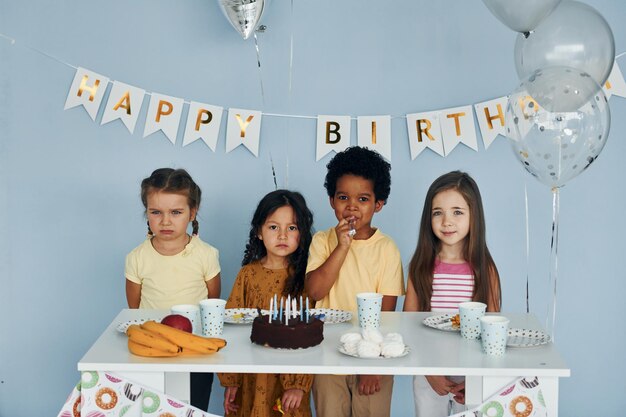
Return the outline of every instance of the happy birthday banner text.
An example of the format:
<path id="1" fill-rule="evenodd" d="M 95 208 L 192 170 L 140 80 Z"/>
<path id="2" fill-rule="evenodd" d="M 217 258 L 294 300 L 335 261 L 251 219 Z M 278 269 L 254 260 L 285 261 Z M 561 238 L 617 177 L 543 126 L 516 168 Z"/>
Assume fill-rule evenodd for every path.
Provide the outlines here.
<path id="1" fill-rule="evenodd" d="M 67 97 L 64 109 L 83 106 L 94 122 L 103 101 L 108 84 L 112 83 L 100 125 L 120 119 L 132 135 L 146 94 L 150 95 L 143 137 L 162 131 L 172 144 L 176 143 L 184 106 L 188 102 L 188 108 L 182 145 L 186 146 L 200 138 L 214 153 L 219 136 L 224 107 L 186 100 L 153 92 L 148 93 L 143 89 L 117 81 L 110 81 L 109 77 L 78 67 Z M 411 157 L 412 161 L 427 148 L 444 157 L 451 153 L 460 142 L 478 152 L 475 117 L 479 126 L 484 146 L 487 150 L 498 135 L 504 136 L 507 95 L 475 104 L 439 110 L 406 114 L 406 118 Z M 226 134 L 226 153 L 243 144 L 257 158 L 261 139 L 261 124 L 264 113 L 254 110 L 229 108 L 227 113 Z M 341 151 L 350 146 L 351 115 L 317 115 L 316 162 L 332 151 Z M 357 116 L 357 144 L 376 150 L 391 162 L 391 115 L 377 115 L 373 116 Z M 616 61 L 610 75 L 603 88 L 608 99 L 613 95 L 626 97 L 626 83 Z"/>

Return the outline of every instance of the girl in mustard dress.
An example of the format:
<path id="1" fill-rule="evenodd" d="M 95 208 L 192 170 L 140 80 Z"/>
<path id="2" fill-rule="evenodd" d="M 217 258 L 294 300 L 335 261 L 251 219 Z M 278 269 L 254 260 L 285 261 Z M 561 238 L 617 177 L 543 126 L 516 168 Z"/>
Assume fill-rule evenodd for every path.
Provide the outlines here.
<path id="1" fill-rule="evenodd" d="M 311 230 L 313 217 L 301 193 L 284 190 L 277 190 L 266 195 L 260 202 L 254 214 L 251 224 L 251 229 L 241 269 L 237 276 L 225 308 L 267 308 L 273 295 L 298 297 L 304 294 L 304 279 L 309 247 L 312 237 Z M 309 395 L 314 375 L 282 374 L 218 374 L 221 384 L 225 388 L 224 405 L 225 415 L 261 417 L 311 417 Z M 279 400 L 285 415 L 276 409 L 277 400 Z"/>

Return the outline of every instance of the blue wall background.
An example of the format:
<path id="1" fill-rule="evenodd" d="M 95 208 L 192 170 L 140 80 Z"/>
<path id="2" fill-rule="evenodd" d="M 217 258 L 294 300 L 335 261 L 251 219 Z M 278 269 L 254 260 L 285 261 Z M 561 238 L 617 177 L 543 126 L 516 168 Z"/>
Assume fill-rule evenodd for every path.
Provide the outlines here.
<path id="1" fill-rule="evenodd" d="M 446 159 L 427 151 L 411 162 L 404 114 L 471 104 L 507 94 L 518 85 L 512 57 L 515 34 L 499 23 L 479 0 L 396 0 L 292 1 L 272 1 L 263 18 L 268 30 L 259 36 L 264 99 L 261 95 L 254 40 L 243 41 L 224 19 L 216 1 L 114 0 L 103 2 L 26 0 L 0 0 L 0 32 L 18 41 L 14 44 L 0 37 L 0 416 L 55 416 L 79 377 L 75 364 L 124 305 L 124 255 L 144 239 L 146 228 L 139 196 L 139 181 L 159 166 L 185 167 L 202 187 L 204 198 L 199 216 L 201 236 L 221 250 L 223 297 L 228 295 L 242 256 L 249 220 L 259 198 L 274 187 L 270 159 L 274 162 L 278 185 L 302 191 L 314 211 L 317 230 L 335 224 L 322 184 L 328 156 L 315 163 L 315 119 L 264 116 L 259 158 L 242 147 L 225 154 L 224 127 L 215 153 L 199 141 L 182 148 L 182 127 L 174 147 L 160 132 L 142 139 L 148 97 L 133 135 L 118 121 L 100 126 L 101 112 L 94 123 L 81 108 L 62 110 L 77 65 L 146 90 L 218 105 L 297 115 L 339 114 L 348 115 L 392 114 L 393 118 L 392 195 L 387 205 L 375 218 L 375 224 L 396 240 L 406 265 L 414 248 L 424 195 L 432 179 L 452 169 L 470 171 L 482 189 L 488 223 L 488 242 L 501 273 L 505 312 L 524 312 L 526 276 L 530 282 L 530 309 L 543 321 L 552 296 L 548 281 L 552 206 L 551 191 L 524 172 L 503 137 L 478 153 L 460 144 Z M 626 373 L 623 298 L 626 286 L 621 260 L 626 223 L 623 188 L 626 123 L 626 100 L 614 96 L 610 103 L 613 118 L 609 140 L 599 160 L 561 191 L 561 207 L 556 341 L 573 374 L 562 381 L 560 408 L 562 416 L 621 415 L 625 405 L 622 376 Z M 626 51 L 626 8 L 620 0 L 588 0 L 605 16 L 614 31 L 617 53 Z M 393 416 L 406 416 L 414 412 L 409 377 L 398 377 L 394 393 Z M 526 255 L 525 186 L 528 190 L 530 253 Z M 210 411 L 221 411 L 221 392 L 216 385 Z M 293 87 L 289 90 L 290 44 L 293 35 Z"/>

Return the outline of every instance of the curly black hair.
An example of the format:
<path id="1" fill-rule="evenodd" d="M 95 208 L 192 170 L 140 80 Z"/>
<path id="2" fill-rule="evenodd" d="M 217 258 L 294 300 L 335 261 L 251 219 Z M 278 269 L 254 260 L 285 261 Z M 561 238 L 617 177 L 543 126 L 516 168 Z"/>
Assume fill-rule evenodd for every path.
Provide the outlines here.
<path id="1" fill-rule="evenodd" d="M 327 191 L 328 196 L 332 198 L 335 195 L 337 180 L 344 175 L 349 174 L 355 175 L 372 181 L 374 190 L 374 194 L 377 201 L 382 200 L 385 204 L 390 194 L 391 182 L 390 170 L 392 166 L 377 152 L 364 147 L 354 146 L 336 154 L 327 165 L 327 172 L 324 185 Z"/>
<path id="2" fill-rule="evenodd" d="M 298 192 L 280 189 L 264 195 L 259 203 L 252 218 L 248 241 L 246 245 L 242 266 L 261 259 L 268 254 L 263 242 L 258 238 L 259 232 L 268 217 L 281 207 L 291 206 L 296 217 L 296 223 L 301 236 L 298 249 L 290 255 L 288 260 L 289 264 L 288 270 L 289 276 L 282 294 L 295 296 L 303 294 L 304 289 L 304 282 L 309 249 L 312 238 L 313 215 L 307 206 L 304 197 Z"/>

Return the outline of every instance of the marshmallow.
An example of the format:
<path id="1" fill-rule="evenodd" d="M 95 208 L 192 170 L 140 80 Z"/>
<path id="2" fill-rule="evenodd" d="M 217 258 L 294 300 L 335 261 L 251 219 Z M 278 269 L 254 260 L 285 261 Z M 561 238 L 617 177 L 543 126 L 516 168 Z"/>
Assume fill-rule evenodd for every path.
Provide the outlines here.
<path id="1" fill-rule="evenodd" d="M 381 346 L 381 355 L 387 358 L 399 357 L 404 353 L 405 349 L 405 344 L 398 342 L 383 342 Z"/>
<path id="2" fill-rule="evenodd" d="M 384 341 L 382 342 L 398 342 L 403 344 L 403 338 L 401 334 L 397 333 L 389 333 L 384 336 Z"/>
<path id="3" fill-rule="evenodd" d="M 357 356 L 358 354 L 358 345 L 362 339 L 360 340 L 354 341 L 350 341 L 343 344 L 343 348 L 346 353 L 353 356 Z"/>
<path id="4" fill-rule="evenodd" d="M 361 334 L 353 332 L 349 333 L 346 333 L 341 336 L 340 341 L 343 344 L 354 342 L 358 342 L 358 341 L 362 340 L 362 338 Z"/>
<path id="5" fill-rule="evenodd" d="M 363 340 L 358 342 L 357 349 L 358 356 L 364 358 L 374 358 L 379 357 L 381 352 L 379 344 L 371 341 Z"/>

